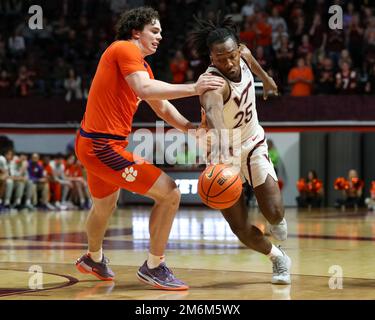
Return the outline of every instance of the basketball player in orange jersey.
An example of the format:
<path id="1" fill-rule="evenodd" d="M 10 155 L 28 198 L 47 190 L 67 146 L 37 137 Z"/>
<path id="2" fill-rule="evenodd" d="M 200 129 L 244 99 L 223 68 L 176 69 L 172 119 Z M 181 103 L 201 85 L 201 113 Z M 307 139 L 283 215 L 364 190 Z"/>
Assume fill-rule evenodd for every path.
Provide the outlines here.
<path id="1" fill-rule="evenodd" d="M 224 83 L 223 79 L 207 74 L 202 75 L 195 84 L 174 85 L 155 80 L 150 67 L 143 58 L 155 53 L 162 38 L 158 13 L 151 8 L 141 7 L 124 12 L 117 26 L 117 40 L 110 45 L 102 55 L 90 90 L 86 109 L 76 141 L 76 154 L 87 171 L 87 179 L 93 202 L 87 221 L 88 252 L 76 261 L 76 265 L 79 271 L 92 274 L 102 280 L 114 280 L 114 273 L 108 266 L 108 259 L 102 254 L 102 243 L 111 216 L 115 208 L 121 188 L 152 198 L 155 202 L 152 209 L 149 223 L 150 243 L 148 258 L 137 272 L 138 278 L 145 283 L 164 290 L 187 290 L 188 286 L 174 276 L 165 263 L 164 252 L 180 199 L 180 193 L 174 181 L 161 170 L 126 150 L 128 136 L 131 131 L 132 121 L 140 100 L 146 100 L 157 115 L 174 127 L 184 132 L 196 127 L 181 115 L 167 99 L 172 99 L 203 94 L 205 91 L 220 88 Z"/>
<path id="2" fill-rule="evenodd" d="M 270 229 L 273 236 L 279 240 L 285 240 L 287 236 L 287 228 L 281 194 L 278 186 L 276 173 L 268 155 L 268 150 L 264 131 L 257 119 L 253 72 L 262 80 L 265 99 L 269 90 L 277 93 L 277 87 L 275 83 L 260 66 L 245 46 L 239 45 L 235 25 L 231 19 L 225 19 L 221 25 L 216 25 L 209 21 L 198 21 L 199 28 L 190 35 L 190 42 L 202 57 L 210 55 L 211 63 L 206 72 L 223 77 L 226 81 L 225 86 L 202 94 L 199 98 L 206 113 L 208 127 L 218 130 L 226 130 L 232 143 L 225 144 L 228 150 L 238 145 L 240 150 L 233 150 L 233 154 L 238 157 L 241 178 L 248 181 L 253 188 L 261 211 L 271 225 Z M 256 226 L 250 224 L 248 217 L 248 212 L 243 193 L 239 200 L 231 207 L 221 211 L 224 217 L 228 222 L 232 230 L 247 247 L 269 256 L 273 264 L 273 271 L 272 284 L 290 284 L 291 259 L 279 248 L 272 244 Z M 239 130 L 240 134 L 236 134 L 234 128 Z"/>

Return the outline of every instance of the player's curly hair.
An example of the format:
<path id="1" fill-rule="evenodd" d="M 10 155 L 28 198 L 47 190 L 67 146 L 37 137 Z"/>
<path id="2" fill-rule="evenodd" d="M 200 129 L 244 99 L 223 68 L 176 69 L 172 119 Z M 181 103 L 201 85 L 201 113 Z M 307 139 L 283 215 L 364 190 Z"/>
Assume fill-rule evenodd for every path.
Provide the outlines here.
<path id="1" fill-rule="evenodd" d="M 208 56 L 213 44 L 225 42 L 228 38 L 232 38 L 236 43 L 239 43 L 238 30 L 237 26 L 231 17 L 227 17 L 220 22 L 220 15 L 217 14 L 216 23 L 210 20 L 207 21 L 199 19 L 195 16 L 194 18 L 197 24 L 197 28 L 190 33 L 188 37 L 188 43 L 191 48 L 195 48 L 199 57 L 204 58 Z"/>
<path id="2" fill-rule="evenodd" d="M 122 14 L 119 21 L 116 25 L 116 33 L 117 31 L 116 38 L 118 40 L 128 40 L 132 38 L 132 30 L 136 30 L 141 31 L 144 29 L 145 25 L 153 23 L 156 20 L 160 20 L 159 15 L 157 11 L 150 7 L 139 7 L 127 11 Z"/>

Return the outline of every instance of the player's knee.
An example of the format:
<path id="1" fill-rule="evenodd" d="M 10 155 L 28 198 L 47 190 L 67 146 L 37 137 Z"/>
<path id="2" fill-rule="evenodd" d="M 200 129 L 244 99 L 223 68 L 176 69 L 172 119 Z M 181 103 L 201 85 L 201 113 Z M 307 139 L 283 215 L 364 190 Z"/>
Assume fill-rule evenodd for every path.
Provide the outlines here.
<path id="1" fill-rule="evenodd" d="M 279 205 L 275 205 L 270 208 L 269 223 L 272 224 L 277 224 L 281 222 L 281 221 L 284 217 L 284 210 L 283 206 Z"/>
<path id="2" fill-rule="evenodd" d="M 7 179 L 6 182 L 6 187 L 9 188 L 13 187 L 14 185 L 14 181 L 11 179 Z"/>
<path id="3" fill-rule="evenodd" d="M 169 202 L 171 204 L 176 205 L 180 202 L 181 196 L 180 190 L 179 189 L 175 183 L 173 181 L 173 185 L 168 191 L 165 195 L 164 200 Z"/>

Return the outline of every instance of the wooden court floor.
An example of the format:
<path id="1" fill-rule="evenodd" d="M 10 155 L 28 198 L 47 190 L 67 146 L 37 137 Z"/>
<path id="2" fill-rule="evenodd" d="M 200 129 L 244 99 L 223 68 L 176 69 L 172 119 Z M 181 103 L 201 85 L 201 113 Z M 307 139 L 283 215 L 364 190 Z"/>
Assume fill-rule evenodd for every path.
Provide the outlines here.
<path id="1" fill-rule="evenodd" d="M 87 211 L 16 213 L 0 214 L 0 299 L 91 299 L 135 299 L 144 300 L 155 299 L 166 300 L 189 299 L 243 299 L 247 300 L 266 299 L 375 299 L 375 214 L 367 211 L 337 211 L 330 209 L 308 212 L 291 208 L 286 211 L 289 229 L 289 238 L 281 245 L 292 259 L 292 284 L 288 286 L 270 285 L 272 266 L 267 258 L 244 247 L 233 234 L 219 212 L 202 208 L 180 208 L 173 226 L 166 254 L 168 266 L 172 268 L 175 274 L 191 286 L 188 292 L 168 292 L 153 289 L 139 282 L 134 274 L 146 258 L 148 245 L 148 219 L 150 207 L 137 207 L 130 209 L 119 209 L 113 217 L 105 239 L 104 250 L 116 275 L 115 282 L 102 282 L 91 276 L 81 274 L 75 269 L 74 262 L 87 249 L 84 228 Z M 255 209 L 250 209 L 250 215 L 254 223 L 267 233 L 268 229 L 263 216 Z"/>

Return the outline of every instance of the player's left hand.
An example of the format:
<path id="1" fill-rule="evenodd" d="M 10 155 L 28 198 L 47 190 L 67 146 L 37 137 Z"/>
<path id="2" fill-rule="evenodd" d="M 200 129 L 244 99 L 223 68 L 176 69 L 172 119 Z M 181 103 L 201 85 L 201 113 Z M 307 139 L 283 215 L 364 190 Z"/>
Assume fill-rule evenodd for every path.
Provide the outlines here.
<path id="1" fill-rule="evenodd" d="M 263 83 L 263 99 L 266 100 L 267 100 L 269 92 L 270 93 L 272 93 L 277 96 L 278 94 L 278 89 L 276 84 L 274 80 L 269 76 L 268 76 L 262 81 Z"/>

